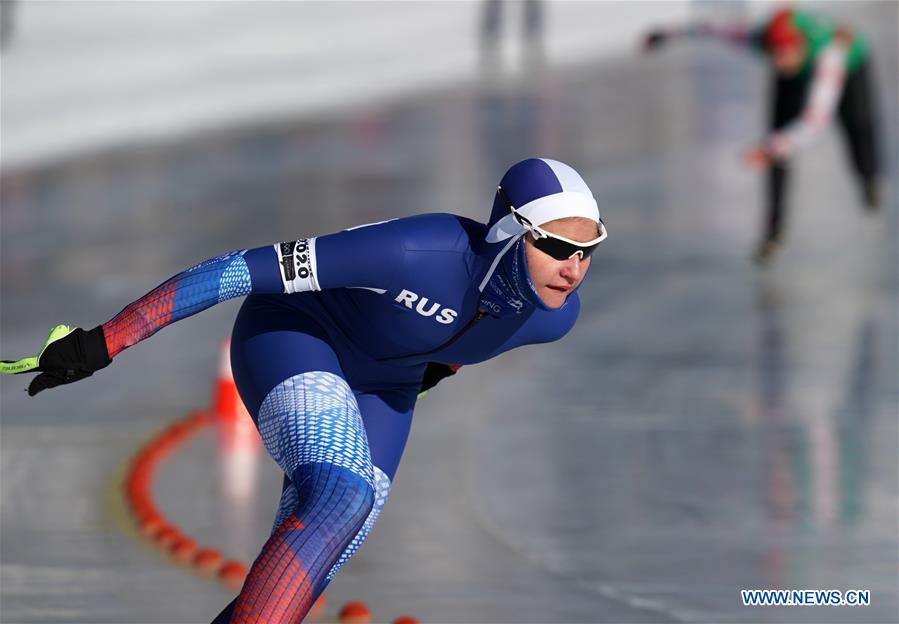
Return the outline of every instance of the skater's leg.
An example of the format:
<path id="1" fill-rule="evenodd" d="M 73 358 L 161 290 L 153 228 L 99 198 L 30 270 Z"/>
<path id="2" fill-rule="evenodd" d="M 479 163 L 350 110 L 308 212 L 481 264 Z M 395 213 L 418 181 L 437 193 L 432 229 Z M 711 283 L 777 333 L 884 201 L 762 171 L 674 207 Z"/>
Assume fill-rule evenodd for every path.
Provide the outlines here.
<path id="1" fill-rule="evenodd" d="M 309 371 L 287 379 L 273 389 L 258 411 L 258 424 L 266 448 L 286 473 L 291 475 L 291 486 L 285 490 L 284 511 L 289 513 L 267 541 L 252 567 L 234 608 L 232 623 L 257 623 L 298 622 L 304 617 L 324 587 L 327 574 L 362 526 L 374 505 L 374 479 L 364 430 L 356 401 L 342 377 L 326 371 Z"/>
<path id="2" fill-rule="evenodd" d="M 394 477 L 402 455 L 411 425 L 413 410 L 416 398 L 415 392 L 383 392 L 376 394 L 358 394 L 357 398 L 365 427 L 374 467 L 375 499 L 373 508 L 361 529 L 327 575 L 328 582 L 360 547 L 375 524 L 388 499 Z"/>
<path id="3" fill-rule="evenodd" d="M 860 186 L 865 206 L 872 211 L 879 207 L 881 199 L 878 186 L 879 160 L 876 106 L 871 86 L 872 74 L 869 61 L 868 60 L 847 78 L 838 111 L 852 166 Z"/>
<path id="4" fill-rule="evenodd" d="M 233 624 L 297 622 L 303 618 L 325 585 L 326 575 L 361 528 L 374 503 L 374 479 L 366 435 L 356 399 L 345 380 L 340 365 L 326 334 L 310 319 L 248 300 L 239 314 L 232 340 L 232 365 L 239 391 L 258 427 L 267 450 L 290 479 L 291 488 L 286 488 L 282 506 L 283 518 L 254 563 L 235 604 L 230 620 Z"/>
<path id="5" fill-rule="evenodd" d="M 766 214 L 761 241 L 755 255 L 756 262 L 766 262 L 778 251 L 782 241 L 785 220 L 787 191 L 790 174 L 789 164 L 785 159 L 772 164 L 767 173 Z M 781 129 L 801 113 L 807 86 L 806 82 L 796 79 L 775 78 L 772 93 L 773 93 L 769 128 L 773 131 Z"/>

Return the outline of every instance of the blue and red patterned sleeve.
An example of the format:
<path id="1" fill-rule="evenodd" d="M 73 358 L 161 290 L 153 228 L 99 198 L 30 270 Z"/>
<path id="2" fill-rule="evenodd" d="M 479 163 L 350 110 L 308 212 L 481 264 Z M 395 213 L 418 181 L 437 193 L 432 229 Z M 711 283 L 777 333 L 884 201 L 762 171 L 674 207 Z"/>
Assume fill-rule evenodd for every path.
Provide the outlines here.
<path id="1" fill-rule="evenodd" d="M 254 293 L 283 293 L 283 286 L 279 273 L 277 256 L 272 245 L 260 248 L 231 252 L 203 262 L 172 277 L 142 297 L 127 306 L 113 318 L 102 326 L 110 359 L 125 349 L 150 336 L 169 324 L 197 313 L 222 301 Z"/>
<path id="2" fill-rule="evenodd" d="M 405 223 L 395 220 L 361 226 L 325 236 L 304 238 L 252 249 L 231 252 L 203 262 L 171 278 L 129 305 L 102 327 L 110 358 L 172 323 L 226 300 L 251 294 L 288 294 L 344 287 L 385 288 L 404 273 L 406 239 L 415 240 L 410 231 L 429 240 L 434 236 L 433 230 L 445 230 L 445 220 L 425 227 L 432 219 L 407 219 Z"/>

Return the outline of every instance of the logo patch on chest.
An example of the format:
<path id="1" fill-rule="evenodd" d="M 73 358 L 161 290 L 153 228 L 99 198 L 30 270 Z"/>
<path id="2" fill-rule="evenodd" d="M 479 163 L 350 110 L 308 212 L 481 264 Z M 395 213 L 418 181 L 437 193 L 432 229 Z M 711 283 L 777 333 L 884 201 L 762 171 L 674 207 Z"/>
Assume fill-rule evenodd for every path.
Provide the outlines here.
<path id="1" fill-rule="evenodd" d="M 410 310 L 414 310 L 423 317 L 433 317 L 436 322 L 443 324 L 450 324 L 454 322 L 458 315 L 457 311 L 443 306 L 437 302 L 431 302 L 428 297 L 421 297 L 417 294 L 404 288 L 395 299 L 395 303 L 401 303 Z"/>

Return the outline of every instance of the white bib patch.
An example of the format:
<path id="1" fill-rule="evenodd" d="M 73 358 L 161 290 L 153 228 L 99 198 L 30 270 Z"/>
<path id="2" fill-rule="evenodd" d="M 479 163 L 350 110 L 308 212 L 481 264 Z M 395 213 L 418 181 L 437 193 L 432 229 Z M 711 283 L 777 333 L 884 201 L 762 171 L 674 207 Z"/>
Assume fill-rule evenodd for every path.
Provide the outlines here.
<path id="1" fill-rule="evenodd" d="M 282 281 L 285 294 L 321 290 L 317 277 L 317 267 L 315 253 L 315 237 L 310 237 L 288 242 L 284 242 L 274 245 L 275 250 L 278 255 Z"/>

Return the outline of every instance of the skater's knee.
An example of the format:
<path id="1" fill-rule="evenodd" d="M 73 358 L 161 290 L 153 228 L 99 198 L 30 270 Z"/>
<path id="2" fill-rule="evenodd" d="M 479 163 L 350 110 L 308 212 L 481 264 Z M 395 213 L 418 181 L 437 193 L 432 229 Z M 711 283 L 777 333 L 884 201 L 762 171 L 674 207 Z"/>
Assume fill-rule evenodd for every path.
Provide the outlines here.
<path id="1" fill-rule="evenodd" d="M 351 514 L 356 522 L 360 527 L 370 515 L 374 507 L 376 498 L 375 491 L 369 484 L 362 482 L 351 487 L 349 492 L 348 513 Z"/>
<path id="2" fill-rule="evenodd" d="M 358 529 L 375 506 L 375 491 L 371 482 L 362 475 L 345 467 L 330 463 L 315 463 L 300 465 L 291 476 L 296 492 L 294 514 L 298 517 L 304 517 L 313 509 L 328 507 L 334 518 L 340 518 L 339 524 Z"/>
<path id="3" fill-rule="evenodd" d="M 357 532 L 374 507 L 376 497 L 374 487 L 369 481 L 349 471 L 339 478 L 339 485 L 342 514 L 348 519 L 353 519 L 348 524 L 354 525 Z"/>
<path id="4" fill-rule="evenodd" d="M 332 579 L 341 568 L 354 554 L 365 540 L 378 518 L 382 509 L 385 505 L 390 492 L 391 484 L 389 477 L 378 468 L 374 466 L 375 486 L 373 493 L 373 504 L 366 516 L 361 528 L 340 556 L 335 564 L 327 575 L 328 580 Z M 359 511 L 363 511 L 366 507 L 362 507 Z"/>

